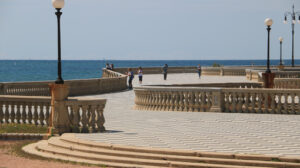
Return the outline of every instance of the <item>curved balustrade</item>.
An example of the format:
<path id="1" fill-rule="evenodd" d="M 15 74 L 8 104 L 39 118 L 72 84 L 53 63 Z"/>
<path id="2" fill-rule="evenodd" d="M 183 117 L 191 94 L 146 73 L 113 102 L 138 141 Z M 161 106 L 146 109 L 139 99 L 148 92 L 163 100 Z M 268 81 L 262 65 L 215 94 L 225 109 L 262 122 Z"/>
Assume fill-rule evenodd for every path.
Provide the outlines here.
<path id="1" fill-rule="evenodd" d="M 288 114 L 300 114 L 299 103 L 300 89 L 278 90 L 278 89 L 244 88 L 189 88 L 171 87 L 173 88 L 165 87 L 139 87 L 135 89 L 135 108 L 141 110 L 150 110 L 173 111 L 191 111 L 200 112 L 202 111 L 207 112 L 211 111 L 218 112 L 229 112 L 252 113 L 265 113 Z"/>
<path id="2" fill-rule="evenodd" d="M 212 102 L 212 92 L 216 90 L 212 88 L 176 88 L 154 87 L 141 87 L 134 89 L 136 97 L 135 98 L 135 108 L 138 109 L 147 110 L 170 111 L 207 111 L 211 108 Z"/>
<path id="3" fill-rule="evenodd" d="M 69 117 L 71 124 L 72 132 L 100 132 L 105 131 L 104 123 L 105 121 L 103 113 L 104 108 L 106 103 L 106 99 L 96 99 L 76 98 L 69 98 L 65 103 L 68 110 L 69 116 Z"/>
<path id="4" fill-rule="evenodd" d="M 51 115 L 51 97 L 35 96 L 12 96 L 8 95 L 6 96 L 0 96 L 0 124 L 14 123 L 31 124 L 45 126 L 49 126 L 49 118 Z M 105 121 L 103 113 L 104 107 L 105 107 L 106 99 L 98 99 L 76 98 L 75 97 L 64 100 L 64 104 L 67 110 L 68 116 L 71 123 L 72 132 L 99 132 L 105 130 L 104 123 Z"/>
<path id="5" fill-rule="evenodd" d="M 274 81 L 274 88 L 283 88 L 287 89 L 285 88 L 290 89 L 300 89 L 300 79 L 292 78 L 275 78 Z"/>
<path id="6" fill-rule="evenodd" d="M 103 70 L 105 78 L 93 79 L 68 80 L 65 80 L 65 84 L 69 85 L 70 91 L 69 96 L 76 96 L 94 94 L 106 93 L 110 92 L 119 91 L 127 89 L 127 76 L 113 71 L 107 70 Z M 49 84 L 54 82 L 52 81 L 45 81 L 41 82 L 24 82 L 4 83 L 0 83 L 0 95 L 11 95 L 34 96 L 50 96 Z"/>

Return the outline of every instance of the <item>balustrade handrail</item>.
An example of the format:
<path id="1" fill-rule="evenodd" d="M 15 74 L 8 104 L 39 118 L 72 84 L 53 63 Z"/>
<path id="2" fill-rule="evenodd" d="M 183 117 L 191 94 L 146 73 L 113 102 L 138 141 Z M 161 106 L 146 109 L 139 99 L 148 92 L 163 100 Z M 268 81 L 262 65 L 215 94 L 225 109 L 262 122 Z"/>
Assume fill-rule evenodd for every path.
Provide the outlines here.
<path id="1" fill-rule="evenodd" d="M 255 88 L 213 88 L 203 87 L 199 88 L 193 87 L 184 88 L 176 87 L 138 87 L 134 89 L 136 97 L 135 98 L 135 108 L 142 110 L 186 111 L 198 111 L 230 112 L 259 113 L 295 114 L 300 114 L 300 89 L 277 89 Z"/>

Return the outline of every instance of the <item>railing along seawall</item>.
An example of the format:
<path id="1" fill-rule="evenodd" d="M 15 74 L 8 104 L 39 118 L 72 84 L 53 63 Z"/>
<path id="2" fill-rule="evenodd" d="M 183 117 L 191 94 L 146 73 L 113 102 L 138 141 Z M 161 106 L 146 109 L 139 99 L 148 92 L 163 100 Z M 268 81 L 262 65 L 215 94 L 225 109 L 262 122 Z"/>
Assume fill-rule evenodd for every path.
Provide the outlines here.
<path id="1" fill-rule="evenodd" d="M 300 89 L 300 78 L 275 78 L 274 81 L 274 88 L 289 89 Z"/>
<path id="2" fill-rule="evenodd" d="M 7 123 L 17 123 L 40 125 L 44 126 L 45 125 L 49 125 L 49 118 L 51 111 L 51 98 L 49 97 L 35 96 L 12 96 L 6 95 L 8 96 L 0 96 L 0 124 Z"/>
<path id="3" fill-rule="evenodd" d="M 225 76 L 245 76 L 246 73 L 245 72 L 246 67 L 202 67 L 202 75 L 215 75 L 220 76 L 218 75 Z M 197 73 L 197 68 L 196 66 L 192 66 L 190 67 L 169 67 L 168 69 L 168 73 Z M 146 74 L 159 74 L 163 72 L 162 67 L 144 67 L 143 69 L 143 73 Z M 124 74 L 128 71 L 128 68 L 115 68 L 114 71 Z M 132 68 L 133 73 L 137 73 L 138 68 Z"/>
<path id="4" fill-rule="evenodd" d="M 199 112 L 203 111 L 207 112 L 211 111 L 216 112 L 224 112 L 257 113 L 295 114 L 300 114 L 299 103 L 300 89 L 290 89 L 284 90 L 276 89 L 254 88 L 185 88 L 175 87 L 171 88 L 161 87 L 139 87 L 135 89 L 135 108 L 141 110 L 150 110 L 173 111 L 192 111 Z"/>
<path id="5" fill-rule="evenodd" d="M 32 124 L 38 126 L 49 126 L 50 119 L 51 113 L 51 97 L 41 96 L 22 96 L 2 95 L 0 98 L 0 124 L 16 123 L 19 124 Z M 78 98 L 75 97 L 64 100 L 64 106 L 66 110 L 70 123 L 71 123 L 70 127 L 72 130 L 72 132 L 100 132 L 105 130 L 104 123 L 105 121 L 103 113 L 104 108 L 106 103 L 106 99 L 98 99 Z"/>
<path id="6" fill-rule="evenodd" d="M 113 71 L 104 70 L 103 72 L 105 77 L 101 78 L 90 79 L 70 80 L 65 80 L 65 84 L 69 86 L 70 90 L 69 96 L 76 96 L 94 94 L 106 93 L 110 92 L 119 91 L 127 89 L 127 76 Z M 33 96 L 50 96 L 49 84 L 54 82 L 52 81 L 44 81 L 40 82 L 10 82 L 0 83 L 0 95 L 12 95 Z"/>

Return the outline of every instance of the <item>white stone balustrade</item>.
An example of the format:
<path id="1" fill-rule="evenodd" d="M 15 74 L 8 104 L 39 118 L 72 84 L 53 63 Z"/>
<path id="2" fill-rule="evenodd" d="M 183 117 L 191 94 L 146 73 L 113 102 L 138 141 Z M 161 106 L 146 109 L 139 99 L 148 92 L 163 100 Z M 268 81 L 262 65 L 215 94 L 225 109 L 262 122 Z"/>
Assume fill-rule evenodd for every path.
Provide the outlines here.
<path id="1" fill-rule="evenodd" d="M 105 119 L 103 113 L 104 108 L 106 103 L 106 99 L 98 99 L 76 98 L 69 98 L 65 103 L 68 111 L 71 125 L 72 132 L 101 132 L 105 131 L 104 122 L 105 124 Z"/>
<path id="2" fill-rule="evenodd" d="M 275 78 L 274 81 L 274 88 L 285 89 L 300 89 L 300 78 Z"/>
<path id="3" fill-rule="evenodd" d="M 141 110 L 177 111 L 212 112 L 228 112 L 235 113 L 233 112 L 246 113 L 264 113 L 287 114 L 300 114 L 299 100 L 300 94 L 300 89 L 290 89 L 282 90 L 276 89 L 254 88 L 200 88 L 160 87 L 139 87 L 134 90 L 136 95 L 135 100 L 135 108 Z"/>
<path id="4" fill-rule="evenodd" d="M 51 97 L 41 96 L 18 96 L 6 95 L 4 96 L 0 96 L 0 124 L 16 123 L 19 124 L 29 124 L 45 126 L 49 126 L 49 124 L 51 113 Z M 97 99 L 77 98 L 73 97 L 68 99 L 64 101 L 65 107 L 67 111 L 69 120 L 71 124 L 72 132 L 100 132 L 105 131 L 104 123 L 105 121 L 103 113 L 104 108 L 106 103 L 106 99 Z"/>
<path id="5" fill-rule="evenodd" d="M 40 125 L 44 126 L 45 125 L 49 125 L 49 118 L 51 110 L 51 98 L 49 97 L 35 96 L 12 96 L 6 95 L 8 96 L 0 96 L 0 124 L 11 123 L 17 123 Z"/>

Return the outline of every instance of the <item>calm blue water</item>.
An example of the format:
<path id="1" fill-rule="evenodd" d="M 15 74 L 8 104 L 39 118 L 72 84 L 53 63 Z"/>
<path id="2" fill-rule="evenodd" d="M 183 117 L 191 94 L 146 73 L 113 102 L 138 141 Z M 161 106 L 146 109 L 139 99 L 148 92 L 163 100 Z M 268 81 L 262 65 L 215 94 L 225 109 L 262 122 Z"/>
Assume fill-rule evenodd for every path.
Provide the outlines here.
<path id="1" fill-rule="evenodd" d="M 199 63 L 203 66 L 210 66 L 214 63 L 217 63 L 226 66 L 252 65 L 250 64 L 259 65 L 266 65 L 266 60 L 165 60 L 143 61 L 133 61 L 135 60 L 125 61 L 116 60 L 108 61 L 109 60 L 101 61 L 85 61 L 87 60 L 73 61 L 69 60 L 62 62 L 62 76 L 64 80 L 71 79 L 77 79 L 100 78 L 102 73 L 101 70 L 105 65 L 106 62 L 113 63 L 115 67 L 157 67 L 162 66 L 166 63 L 170 66 L 197 66 Z M 57 61 L 51 60 L 44 61 L 40 60 L 0 60 L 0 82 L 25 81 L 33 81 L 56 80 L 57 76 Z M 272 60 L 270 65 L 279 65 L 279 60 Z M 285 64 L 290 64 L 291 60 L 285 60 Z M 300 60 L 295 60 L 295 64 L 300 64 Z"/>

